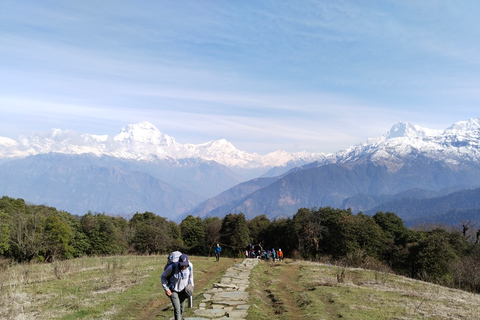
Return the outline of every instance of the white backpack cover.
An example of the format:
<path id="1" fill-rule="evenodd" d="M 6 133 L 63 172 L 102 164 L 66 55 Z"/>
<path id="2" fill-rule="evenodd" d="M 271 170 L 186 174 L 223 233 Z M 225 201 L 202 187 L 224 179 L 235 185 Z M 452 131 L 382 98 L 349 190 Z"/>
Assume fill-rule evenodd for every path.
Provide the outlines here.
<path id="1" fill-rule="evenodd" d="M 180 251 L 172 251 L 168 256 L 166 266 L 165 264 L 164 269 L 165 271 L 167 267 L 172 264 L 178 262 L 179 258 L 182 254 Z"/>

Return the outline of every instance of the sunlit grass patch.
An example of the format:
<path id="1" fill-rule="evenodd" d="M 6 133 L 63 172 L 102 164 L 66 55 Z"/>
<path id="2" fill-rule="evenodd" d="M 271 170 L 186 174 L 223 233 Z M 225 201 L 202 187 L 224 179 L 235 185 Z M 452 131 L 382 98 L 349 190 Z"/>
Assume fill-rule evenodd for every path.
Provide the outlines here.
<path id="1" fill-rule="evenodd" d="M 10 267 L 5 271 L 9 275 L 8 280 L 2 287 L 0 306 L 0 317 L 8 318 L 14 315 L 24 315 L 28 318 L 47 319 L 61 318 L 70 319 L 87 316 L 92 319 L 110 317 L 123 305 L 125 301 L 116 301 L 122 294 L 134 287 L 143 285 L 147 279 L 157 276 L 150 284 L 151 289 L 156 285 L 155 291 L 144 287 L 140 290 L 146 294 L 142 296 L 130 297 L 126 300 L 136 299 L 142 303 L 158 294 L 159 270 L 162 269 L 167 256 L 119 256 L 117 257 L 105 257 L 83 258 L 56 262 L 49 264 L 15 265 Z"/>
<path id="2" fill-rule="evenodd" d="M 250 310 L 248 319 L 261 319 L 269 317 L 284 319 L 383 319 L 480 319 L 480 297 L 477 295 L 394 275 L 388 272 L 383 272 L 354 268 L 345 268 L 324 264 L 301 261 L 292 261 L 286 260 L 280 264 L 261 263 L 253 270 L 250 293 L 255 297 L 251 299 L 255 305 Z M 277 309 L 271 299 L 271 297 L 289 297 L 292 303 L 286 303 L 287 299 L 283 298 L 283 311 L 279 314 L 275 314 Z"/>

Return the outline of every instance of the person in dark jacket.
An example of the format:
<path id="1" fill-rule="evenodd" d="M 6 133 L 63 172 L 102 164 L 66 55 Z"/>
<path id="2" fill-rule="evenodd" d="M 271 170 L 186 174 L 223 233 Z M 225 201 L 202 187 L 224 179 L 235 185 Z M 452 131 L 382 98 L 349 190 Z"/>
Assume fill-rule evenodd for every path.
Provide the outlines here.
<path id="1" fill-rule="evenodd" d="M 193 281 L 193 265 L 190 263 L 186 254 L 182 254 L 179 258 L 178 262 L 173 263 L 167 267 L 161 276 L 161 282 L 167 296 L 170 297 L 174 310 L 175 320 L 181 320 L 183 316 L 185 304 L 185 300 L 188 299 L 192 292 L 188 292 L 189 290 L 193 291 L 194 282 Z"/>

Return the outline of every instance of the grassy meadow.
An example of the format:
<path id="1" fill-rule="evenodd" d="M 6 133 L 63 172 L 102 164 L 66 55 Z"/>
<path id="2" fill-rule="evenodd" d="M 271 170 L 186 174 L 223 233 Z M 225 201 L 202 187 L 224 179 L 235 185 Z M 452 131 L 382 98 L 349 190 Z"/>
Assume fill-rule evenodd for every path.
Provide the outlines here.
<path id="1" fill-rule="evenodd" d="M 393 275 L 389 273 L 357 269 L 347 269 L 325 264 L 287 260 L 281 262 L 259 263 L 252 272 L 249 291 L 252 296 L 248 319 L 401 319 L 480 319 L 480 295 L 473 294 Z M 0 319 L 169 319 L 174 314 L 160 284 L 160 275 L 166 260 L 165 256 L 122 256 L 81 258 L 45 264 L 20 264 L 14 265 L 0 264 Z M 190 257 L 194 267 L 195 284 L 194 305 L 198 305 L 203 298 L 201 293 L 212 287 L 212 282 L 218 282 L 226 269 L 233 264 L 242 260 L 222 258 L 218 264 L 213 257 Z M 187 316 L 193 316 L 192 309 L 187 309 Z"/>
<path id="2" fill-rule="evenodd" d="M 51 264 L 20 264 L 12 266 L 2 266 L 0 276 L 0 319 L 165 319 L 169 319 L 174 312 L 169 306 L 171 301 L 165 294 L 159 279 L 168 256 L 162 256 L 133 256 L 87 257 L 55 262 Z M 221 259 L 219 263 L 215 263 L 215 258 L 197 257 L 190 257 L 194 267 L 196 305 L 202 298 L 200 294 L 204 288 L 211 288 L 213 282 L 219 281 L 224 271 L 237 260 L 231 259 Z"/>
<path id="3" fill-rule="evenodd" d="M 376 271 L 352 268 L 345 268 L 312 262 L 287 260 L 280 263 L 260 263 L 252 276 L 249 290 L 252 298 L 248 319 L 350 319 L 355 320 L 396 319 L 400 320 L 413 319 L 480 319 L 480 295 L 452 289 L 395 275 L 384 271 Z"/>

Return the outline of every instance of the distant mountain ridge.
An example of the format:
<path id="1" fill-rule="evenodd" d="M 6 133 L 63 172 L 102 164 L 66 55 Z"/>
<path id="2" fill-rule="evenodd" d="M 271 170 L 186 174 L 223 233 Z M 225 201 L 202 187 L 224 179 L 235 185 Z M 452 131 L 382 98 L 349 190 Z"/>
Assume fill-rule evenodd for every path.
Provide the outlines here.
<path id="1" fill-rule="evenodd" d="M 404 122 L 397 123 L 383 136 L 370 139 L 334 154 L 308 153 L 290 154 L 281 150 L 262 156 L 238 150 L 225 139 L 195 145 L 178 143 L 147 122 L 125 126 L 116 137 L 81 134 L 70 131 L 56 130 L 16 140 L 0 137 L 0 193 L 38 203 L 42 203 L 78 214 L 84 214 L 86 210 L 125 215 L 137 211 L 147 210 L 177 221 L 188 214 L 199 216 L 223 216 L 229 213 L 244 212 L 249 219 L 264 213 L 269 218 L 292 216 L 299 208 L 330 206 L 365 212 L 393 200 L 400 200 L 415 193 L 425 199 L 447 194 L 447 190 L 456 191 L 480 187 L 480 117 L 458 122 L 444 130 L 432 130 Z"/>
<path id="2" fill-rule="evenodd" d="M 330 206 L 342 208 L 351 208 L 355 211 L 366 211 L 393 197 L 397 194 L 416 189 L 420 192 L 436 192 L 446 189 L 458 190 L 480 186 L 480 119 L 475 118 L 467 121 L 461 121 L 443 131 L 426 129 L 406 123 L 398 123 L 388 132 L 380 138 L 371 139 L 318 161 L 293 169 L 289 172 L 280 176 L 270 184 L 257 189 L 250 194 L 235 198 L 226 198 L 213 210 L 206 212 L 202 209 L 210 206 L 204 203 L 189 212 L 194 215 L 204 216 L 213 215 L 223 215 L 229 212 L 244 212 L 248 218 L 265 213 L 269 218 L 290 216 L 294 214 L 298 208 Z M 218 201 L 217 197 L 206 201 Z"/>
<path id="3" fill-rule="evenodd" d="M 424 198 L 408 197 L 394 200 L 390 202 L 383 203 L 364 213 L 373 214 L 379 211 L 389 211 L 394 212 L 405 220 L 407 227 L 421 223 L 438 222 L 443 222 L 447 224 L 459 223 L 462 219 L 466 220 L 470 220 L 480 226 L 480 188 L 463 190 L 436 197 Z"/>
<path id="4" fill-rule="evenodd" d="M 236 167 L 249 169 L 260 168 L 270 168 L 284 165 L 290 161 L 303 164 L 309 163 L 326 157 L 321 153 L 309 153 L 305 152 L 291 153 L 279 150 L 263 156 L 255 153 L 249 153 L 236 149 L 231 143 L 224 139 L 211 141 L 201 144 L 180 144 L 173 138 L 161 132 L 151 123 L 145 121 L 135 124 L 131 124 L 122 128 L 120 133 L 112 138 L 105 135 L 83 134 L 68 130 L 53 129 L 49 132 L 37 133 L 27 138 L 23 137 L 16 140 L 0 136 L 0 158 L 22 158 L 33 155 L 52 153 L 50 152 L 74 155 L 91 153 L 97 156 L 107 155 L 117 158 L 141 161 L 154 161 L 158 159 L 185 159 L 196 158 L 208 161 L 213 161 L 228 167 Z"/>
<path id="5" fill-rule="evenodd" d="M 474 118 L 466 121 L 461 121 L 454 124 L 444 131 L 428 129 L 407 123 L 402 122 L 393 126 L 392 129 L 380 138 L 370 139 L 364 142 L 337 153 L 334 158 L 334 162 L 340 162 L 345 163 L 358 161 L 363 158 L 379 164 L 385 164 L 390 170 L 395 171 L 402 165 L 402 159 L 408 156 L 416 156 L 420 155 L 432 159 L 442 161 L 453 166 L 457 165 L 463 162 L 480 162 L 480 118 Z"/>
<path id="6" fill-rule="evenodd" d="M 0 167 L 0 194 L 16 198 L 22 198 L 30 203 L 45 204 L 75 214 L 82 215 L 90 211 L 95 212 L 124 215 L 158 209 L 158 213 L 172 219 L 203 199 L 200 195 L 188 190 L 180 190 L 149 174 L 135 169 L 135 167 L 110 158 L 100 158 L 90 155 L 75 155 L 48 154 L 29 157 L 15 161 L 8 162 Z"/>

